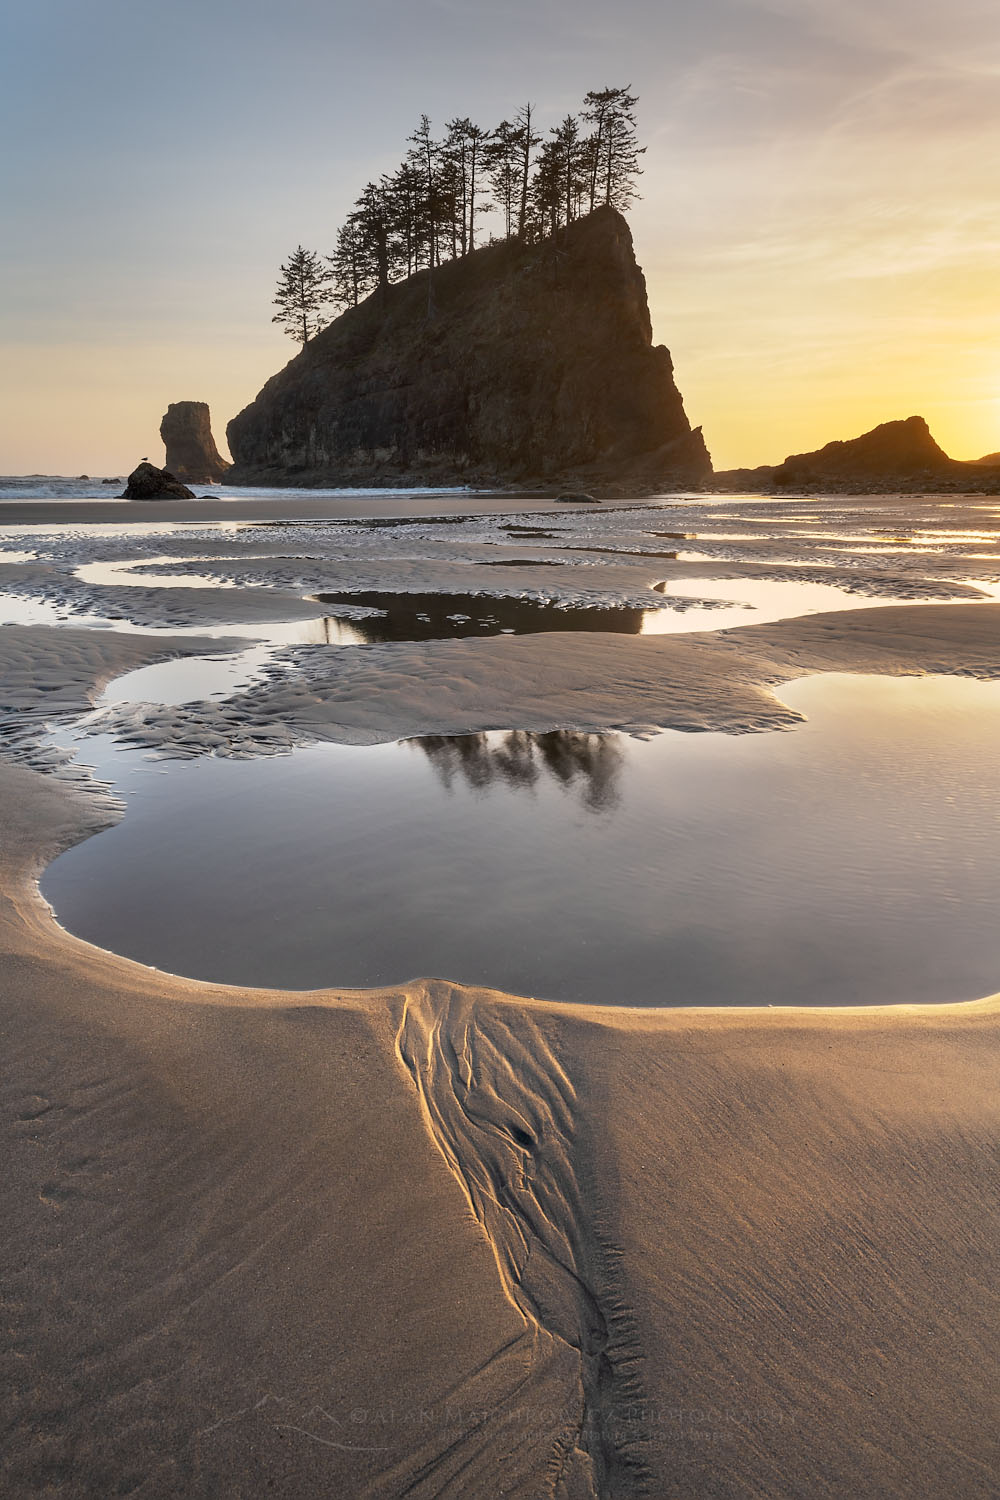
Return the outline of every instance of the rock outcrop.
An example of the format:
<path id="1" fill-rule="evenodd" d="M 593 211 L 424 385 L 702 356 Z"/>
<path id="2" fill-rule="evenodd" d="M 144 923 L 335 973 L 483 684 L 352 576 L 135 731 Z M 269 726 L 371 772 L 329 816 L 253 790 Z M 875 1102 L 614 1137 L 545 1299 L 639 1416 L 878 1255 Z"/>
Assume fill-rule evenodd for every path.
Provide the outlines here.
<path id="1" fill-rule="evenodd" d="M 149 500 L 175 498 L 195 498 L 194 493 L 172 473 L 165 469 L 159 469 L 150 463 L 143 460 L 129 476 L 125 490 L 120 498 L 135 500 Z"/>
<path id="2" fill-rule="evenodd" d="M 160 434 L 166 449 L 165 469 L 184 481 L 197 484 L 220 481 L 232 466 L 220 456 L 212 434 L 209 407 L 205 402 L 181 401 L 169 405 L 160 425 Z"/>
<path id="3" fill-rule="evenodd" d="M 848 480 L 911 477 L 931 477 L 946 473 L 954 463 L 935 441 L 925 420 L 918 415 L 907 419 L 887 422 L 852 440 L 831 442 L 818 450 L 789 456 L 774 472 L 775 485 L 793 485 L 816 480 Z"/>
<path id="4" fill-rule="evenodd" d="M 712 473 L 701 430 L 689 427 L 667 349 L 653 345 L 645 285 L 625 218 L 605 207 L 540 245 L 496 244 L 436 269 L 430 289 L 426 270 L 349 310 L 314 338 L 227 427 L 234 463 L 229 482 L 319 485 L 452 483 L 577 485 L 586 489 L 624 479 L 634 483 L 697 483 Z"/>
<path id="5" fill-rule="evenodd" d="M 832 492 L 926 492 L 946 490 L 993 491 L 1000 485 L 1000 467 L 990 470 L 990 458 L 974 462 L 954 461 L 938 446 L 923 417 L 915 416 L 885 423 L 852 440 L 830 442 L 821 449 L 789 456 L 781 465 L 722 472 L 714 477 L 719 488 L 759 490 L 796 488 Z"/>

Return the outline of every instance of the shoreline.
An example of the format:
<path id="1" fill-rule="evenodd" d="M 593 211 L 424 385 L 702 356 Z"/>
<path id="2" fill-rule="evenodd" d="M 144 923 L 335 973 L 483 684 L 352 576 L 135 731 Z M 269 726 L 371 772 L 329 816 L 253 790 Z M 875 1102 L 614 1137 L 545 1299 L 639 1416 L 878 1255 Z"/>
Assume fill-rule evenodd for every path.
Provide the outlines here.
<path id="1" fill-rule="evenodd" d="M 723 486 L 707 481 L 699 485 L 673 488 L 628 485 L 608 488 L 597 485 L 585 491 L 593 500 L 559 500 L 559 491 L 539 486 L 470 488 L 406 486 L 339 488 L 323 485 L 269 485 L 272 496 L 197 494 L 193 500 L 173 499 L 130 501 L 115 497 L 0 497 L 0 527 L 45 524 L 129 524 L 142 521 L 214 522 L 239 520 L 246 523 L 288 519 L 288 505 L 296 505 L 295 520 L 357 519 L 360 514 L 377 519 L 408 516 L 428 521 L 453 516 L 550 512 L 554 515 L 591 512 L 602 513 L 641 508 L 653 502 L 706 504 L 735 499 L 758 503 L 832 500 L 876 506 L 909 500 L 921 505 L 941 500 L 948 504 L 966 500 L 975 505 L 1000 492 L 997 488 L 941 485 L 910 489 L 895 485 L 865 488 L 837 484 L 755 488 L 744 485 Z M 425 501 L 434 503 L 435 511 L 416 516 L 406 507 Z M 232 509 L 238 505 L 247 512 L 236 518 Z M 265 487 L 248 483 L 233 489 Z"/>

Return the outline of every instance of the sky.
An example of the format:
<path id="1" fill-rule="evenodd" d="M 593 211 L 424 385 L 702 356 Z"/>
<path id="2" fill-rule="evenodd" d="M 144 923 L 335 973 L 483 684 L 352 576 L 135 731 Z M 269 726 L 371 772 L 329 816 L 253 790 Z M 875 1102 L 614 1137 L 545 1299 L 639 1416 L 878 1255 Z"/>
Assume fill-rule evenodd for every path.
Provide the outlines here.
<path id="1" fill-rule="evenodd" d="M 655 340 L 670 347 L 689 419 L 703 428 L 717 468 L 768 463 L 918 412 L 952 456 L 967 459 L 1000 450 L 1000 214 L 1000 35 L 995 0 L 570 0 L 170 0 L 0 0 L 0 473 L 125 474 L 143 454 L 162 459 L 158 421 L 171 400 L 207 400 L 220 448 L 227 422 L 296 351 L 270 317 L 278 266 L 298 243 L 326 252 L 364 182 L 396 167 L 422 111 L 438 125 L 458 114 L 489 127 L 531 99 L 544 129 L 578 108 L 587 89 L 631 83 L 647 153 L 631 226 L 648 285 Z"/>

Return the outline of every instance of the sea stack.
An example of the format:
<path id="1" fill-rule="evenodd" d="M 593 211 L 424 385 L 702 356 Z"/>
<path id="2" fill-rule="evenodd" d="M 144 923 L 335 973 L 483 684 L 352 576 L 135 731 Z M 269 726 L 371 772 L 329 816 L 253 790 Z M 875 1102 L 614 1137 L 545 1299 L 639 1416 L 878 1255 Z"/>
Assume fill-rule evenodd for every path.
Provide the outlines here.
<path id="1" fill-rule="evenodd" d="M 604 207 L 540 244 L 493 244 L 434 269 L 432 286 L 426 270 L 370 296 L 315 336 L 227 427 L 234 465 L 229 482 L 319 485 L 465 483 L 548 484 L 586 488 L 618 480 L 696 484 L 712 473 L 701 431 L 689 426 L 667 348 L 653 345 L 645 282 L 636 263 L 628 224 L 617 211 Z"/>
<path id="2" fill-rule="evenodd" d="M 200 484 L 220 481 L 231 467 L 219 454 L 212 434 L 209 408 L 206 403 L 197 401 L 180 401 L 169 405 L 160 425 L 160 434 L 166 448 L 165 468 L 184 482 Z"/>

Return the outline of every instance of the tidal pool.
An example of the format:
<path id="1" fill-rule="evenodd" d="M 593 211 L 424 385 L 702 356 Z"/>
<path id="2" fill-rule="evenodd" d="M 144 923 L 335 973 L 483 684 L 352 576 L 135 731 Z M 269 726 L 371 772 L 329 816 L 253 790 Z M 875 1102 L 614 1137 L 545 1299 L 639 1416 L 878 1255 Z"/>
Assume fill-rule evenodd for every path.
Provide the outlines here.
<path id="1" fill-rule="evenodd" d="M 571 631 L 656 635 L 723 629 L 827 611 L 879 607 L 902 602 L 903 589 L 899 597 L 869 596 L 831 584 L 797 579 L 760 579 L 737 576 L 726 578 L 700 577 L 668 580 L 653 587 L 669 601 L 658 609 L 589 604 L 569 605 L 517 596 L 495 596 L 467 593 L 411 593 L 379 591 L 320 593 L 312 596 L 336 617 L 339 609 L 371 609 L 371 615 L 343 622 L 351 636 L 335 643 L 407 641 Z"/>
<path id="2" fill-rule="evenodd" d="M 313 597 L 327 609 L 371 609 L 370 616 L 350 620 L 350 628 L 366 643 L 476 637 L 502 633 L 523 634 L 553 631 L 589 631 L 640 634 L 645 616 L 652 611 L 620 606 L 562 606 L 556 603 L 513 596 L 493 596 L 464 593 L 412 593 L 365 591 L 350 593 L 319 593 Z"/>
<path id="3" fill-rule="evenodd" d="M 120 825 L 63 854 L 46 872 L 41 887 L 65 927 L 90 941 L 166 971 L 228 983 L 293 988 L 382 985 L 430 974 L 556 1000 L 633 1005 L 835 1005 L 966 1000 L 1000 989 L 1000 767 L 1000 685 L 960 679 L 829 676 L 801 680 L 780 692 L 808 721 L 788 732 L 741 736 L 665 733 L 648 741 L 567 731 L 446 736 L 370 747 L 318 746 L 266 761 L 153 761 L 87 741 L 81 754 L 122 790 L 128 809 Z"/>

